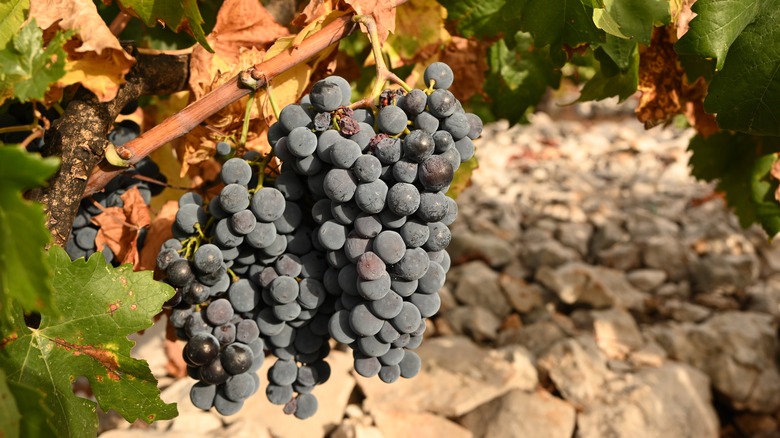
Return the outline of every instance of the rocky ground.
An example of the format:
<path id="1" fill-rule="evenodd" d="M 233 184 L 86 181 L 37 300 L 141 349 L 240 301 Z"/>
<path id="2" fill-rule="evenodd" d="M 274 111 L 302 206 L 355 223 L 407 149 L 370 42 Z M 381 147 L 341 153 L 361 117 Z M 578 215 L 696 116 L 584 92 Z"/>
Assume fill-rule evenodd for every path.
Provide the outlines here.
<path id="1" fill-rule="evenodd" d="M 351 373 L 351 356 L 335 350 L 331 358 L 332 378 L 316 391 L 321 409 L 315 417 L 303 422 L 285 415 L 259 391 L 237 416 L 225 418 L 193 409 L 187 397 L 190 381 L 166 378 L 160 327 L 147 333 L 137 349 L 161 379 L 164 400 L 179 402 L 179 418 L 149 426 L 123 424 L 112 415 L 103 415 L 104 437 L 313 437 L 354 438 L 395 437 L 705 437 L 780 436 L 780 382 L 777 320 L 780 315 L 780 243 L 770 244 L 760 229 L 743 230 L 709 185 L 696 182 L 688 175 L 686 146 L 691 132 L 668 128 L 648 131 L 620 110 L 580 106 L 575 120 L 538 113 L 529 125 L 510 128 L 501 122 L 487 126 L 477 153 L 480 163 L 471 186 L 459 197 L 460 214 L 449 250 L 454 262 L 443 291 L 441 313 L 431 322 L 419 351 L 425 366 L 417 378 L 388 385 Z"/>

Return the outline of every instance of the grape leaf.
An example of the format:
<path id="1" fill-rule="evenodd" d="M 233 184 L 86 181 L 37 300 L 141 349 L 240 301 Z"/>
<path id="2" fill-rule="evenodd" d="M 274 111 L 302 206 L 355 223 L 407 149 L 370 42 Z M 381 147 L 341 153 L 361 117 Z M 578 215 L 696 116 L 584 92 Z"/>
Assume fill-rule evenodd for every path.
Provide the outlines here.
<path id="1" fill-rule="evenodd" d="M 745 27 L 730 47 L 728 56 L 722 70 L 716 73 L 710 84 L 703 108 L 708 112 L 717 114 L 717 121 L 720 128 L 740 131 L 758 135 L 780 135 L 780 60 L 780 0 L 763 3 L 763 9 L 754 22 Z"/>
<path id="2" fill-rule="evenodd" d="M 515 37 L 516 46 L 514 50 L 510 50 L 502 39 L 495 43 L 488 49 L 488 58 L 489 72 L 485 81 L 485 89 L 491 101 L 492 112 L 496 117 L 508 119 L 510 123 L 517 123 L 525 120 L 528 108 L 538 103 L 546 91 L 548 86 L 555 88 L 559 85 L 561 74 L 551 63 L 548 49 L 541 49 L 533 46 L 531 35 L 520 32 Z"/>
<path id="3" fill-rule="evenodd" d="M 52 274 L 44 258 L 44 247 L 50 241 L 50 236 L 45 227 L 43 211 L 40 205 L 22 199 L 22 191 L 43 185 L 59 166 L 59 160 L 55 158 L 42 158 L 36 154 L 31 154 L 20 148 L 8 146 L 0 146 L 0 324 L 1 332 L 7 333 L 7 327 L 13 324 L 12 301 L 18 301 L 26 311 L 40 311 L 47 309 L 52 312 L 57 312 L 51 307 L 50 286 Z"/>
<path id="4" fill-rule="evenodd" d="M 202 26 L 203 20 L 196 0 L 180 0 L 176 1 L 170 0 L 117 0 L 120 7 L 128 13 L 138 18 L 148 27 L 155 27 L 158 22 L 170 28 L 175 32 L 184 30 L 191 35 L 205 48 L 209 51 L 214 52 L 207 40 Z"/>
<path id="5" fill-rule="evenodd" d="M 594 54 L 600 66 L 595 75 L 585 84 L 577 101 L 600 100 L 617 95 L 622 102 L 636 92 L 638 83 L 639 65 L 639 56 L 638 45 L 636 41 L 623 39 L 607 34 L 607 42 L 595 50 Z"/>
<path id="6" fill-rule="evenodd" d="M 593 10 L 579 1 L 569 0 L 527 0 L 521 15 L 521 26 L 523 31 L 531 33 L 534 37 L 534 42 L 538 47 L 550 45 L 550 53 L 556 65 L 561 66 L 567 61 L 564 46 L 573 48 L 581 45 L 604 41 L 605 34 L 602 30 L 598 29 L 592 19 Z"/>
<path id="7" fill-rule="evenodd" d="M 0 428 L 3 438 L 12 438 L 20 436 L 20 425 L 21 417 L 14 397 L 7 383 L 7 377 L 5 371 L 0 368 Z"/>
<path id="8" fill-rule="evenodd" d="M 421 53 L 429 46 L 433 46 L 438 49 L 439 45 L 446 44 L 450 34 L 444 29 L 444 19 L 446 15 L 446 10 L 434 0 L 411 0 L 396 9 L 396 32 L 388 38 L 388 43 L 396 50 L 403 60 L 408 61 L 425 56 Z"/>
<path id="9" fill-rule="evenodd" d="M 21 27 L 25 19 L 25 13 L 29 10 L 30 4 L 30 0 L 9 0 L 0 2 L 0 17 L 4 17 L 0 26 L 0 50 L 4 49 Z"/>
<path id="10" fill-rule="evenodd" d="M 51 84 L 55 82 L 65 74 L 65 53 L 62 46 L 68 38 L 62 33 L 57 32 L 44 49 L 43 44 L 43 33 L 34 19 L 19 31 L 0 53 L 0 105 L 11 94 L 22 102 L 33 100 L 41 100 Z"/>
<path id="11" fill-rule="evenodd" d="M 80 259 L 72 262 L 62 248 L 53 245 L 46 259 L 55 271 L 54 302 L 61 311 L 61 316 L 52 316 L 45 308 L 41 313 L 42 317 L 39 329 L 26 328 L 18 318 L 14 331 L 0 343 L 0 366 L 8 372 L 8 380 L 42 389 L 46 406 L 55 413 L 49 420 L 52 426 L 66 436 L 94 436 L 97 432 L 96 403 L 74 395 L 71 385 L 78 375 L 89 378 L 92 391 L 103 410 L 114 409 L 130 422 L 141 419 L 147 422 L 172 418 L 178 413 L 174 404 L 164 404 L 147 363 L 129 356 L 134 343 L 126 336 L 151 326 L 153 316 L 160 312 L 162 304 L 174 294 L 173 288 L 163 283 L 154 281 L 150 271 L 133 273 L 131 264 L 113 268 L 106 264 L 103 255 L 97 252 L 87 261 Z"/>
<path id="12" fill-rule="evenodd" d="M 594 21 L 599 28 L 603 29 L 608 33 L 621 38 L 632 38 L 646 45 L 650 43 L 653 27 L 665 25 L 671 21 L 669 0 L 604 0 L 604 8 L 600 13 L 599 9 L 594 10 Z M 615 25 L 619 29 L 614 29 Z"/>
<path id="13" fill-rule="evenodd" d="M 705 138 L 698 135 L 691 140 L 688 148 L 692 153 L 689 163 L 693 174 L 696 178 L 708 181 L 718 180 L 717 190 L 724 192 L 728 205 L 734 209 L 742 226 L 746 227 L 756 222 L 760 223 L 771 238 L 780 232 L 780 203 L 773 197 L 778 185 L 777 181 L 772 179 L 770 173 L 773 165 L 778 159 L 776 152 L 780 151 L 780 139 L 773 137 L 755 137 L 741 133 L 720 132 Z"/>
<path id="14" fill-rule="evenodd" d="M 713 58 L 717 59 L 716 69 L 722 69 L 731 46 L 749 24 L 755 21 L 761 12 L 773 7 L 777 8 L 776 0 L 750 0 L 735 2 L 728 0 L 697 0 L 692 7 L 692 11 L 698 15 L 690 21 L 688 30 L 676 44 L 675 49 L 679 54 L 696 55 L 706 58 Z"/>
<path id="15" fill-rule="evenodd" d="M 9 389 L 15 400 L 16 407 L 22 415 L 19 423 L 20 436 L 25 437 L 44 437 L 61 436 L 47 421 L 53 414 L 51 410 L 47 408 L 44 402 L 44 395 L 38 390 L 27 385 L 11 381 L 7 381 Z"/>
<path id="16" fill-rule="evenodd" d="M 125 82 L 125 77 L 135 62 L 135 58 L 125 51 L 118 40 L 100 16 L 94 3 L 90 0 L 37 0 L 31 3 L 30 15 L 35 18 L 44 30 L 55 29 L 68 30 L 74 37 L 64 47 L 67 53 L 67 60 L 65 66 L 65 73 L 56 85 L 63 87 L 75 84 L 80 84 L 94 93 L 101 102 L 113 100 L 121 84 Z"/>
<path id="17" fill-rule="evenodd" d="M 454 23 L 459 34 L 465 37 L 493 38 L 497 36 L 504 36 L 509 47 L 512 48 L 514 43 L 512 36 L 520 30 L 520 22 L 519 17 L 526 0 L 440 0 L 439 3 L 447 9 L 447 20 Z"/>

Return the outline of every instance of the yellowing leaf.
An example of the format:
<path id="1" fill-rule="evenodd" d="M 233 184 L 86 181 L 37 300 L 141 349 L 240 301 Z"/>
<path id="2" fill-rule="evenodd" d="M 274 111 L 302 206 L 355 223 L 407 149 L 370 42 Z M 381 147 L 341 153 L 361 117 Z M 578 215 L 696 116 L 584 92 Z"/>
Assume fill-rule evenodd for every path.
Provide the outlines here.
<path id="1" fill-rule="evenodd" d="M 70 62 L 66 66 L 66 76 L 57 84 L 64 86 L 76 83 L 82 83 L 84 87 L 95 93 L 101 101 L 109 101 L 114 98 L 120 84 L 124 82 L 124 76 L 135 62 L 134 58 L 122 49 L 121 45 L 100 16 L 94 3 L 89 0 L 31 0 L 30 16 L 36 18 L 43 30 L 54 26 L 64 30 L 72 30 L 75 34 L 76 40 L 68 43 L 65 47 Z"/>
<path id="2" fill-rule="evenodd" d="M 387 42 L 395 49 L 400 57 L 407 63 L 413 60 L 420 60 L 428 57 L 442 46 L 448 44 L 450 40 L 450 35 L 443 26 L 447 15 L 447 10 L 434 0 L 412 0 L 397 8 L 396 15 L 396 32 L 388 38 Z"/>

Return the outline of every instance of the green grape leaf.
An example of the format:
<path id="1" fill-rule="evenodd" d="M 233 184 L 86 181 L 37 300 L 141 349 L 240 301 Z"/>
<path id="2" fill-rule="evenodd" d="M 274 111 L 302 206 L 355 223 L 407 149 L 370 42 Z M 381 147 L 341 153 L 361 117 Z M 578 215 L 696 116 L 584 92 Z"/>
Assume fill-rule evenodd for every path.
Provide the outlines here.
<path id="1" fill-rule="evenodd" d="M 771 166 L 778 160 L 776 152 L 780 151 L 780 138 L 772 137 L 756 137 L 741 133 L 720 132 L 705 138 L 699 135 L 692 139 L 688 148 L 692 153 L 689 163 L 693 176 L 704 181 L 718 181 L 716 190 L 724 192 L 727 203 L 736 213 L 742 226 L 747 227 L 756 222 L 760 223 L 771 238 L 780 232 L 780 203 L 773 197 L 779 183 L 770 177 Z"/>
<path id="2" fill-rule="evenodd" d="M 0 51 L 0 104 L 11 94 L 16 98 L 23 102 L 42 99 L 51 84 L 65 75 L 65 67 L 66 54 L 62 46 L 67 40 L 67 35 L 60 32 L 56 33 L 44 49 L 43 44 L 43 33 L 33 19 L 14 36 L 11 43 Z"/>
<path id="3" fill-rule="evenodd" d="M 0 3 L 0 17 L 4 17 L 0 25 L 0 50 L 4 49 L 7 45 L 17 33 L 24 21 L 25 15 L 29 10 L 30 4 L 29 0 L 7 0 Z"/>
<path id="4" fill-rule="evenodd" d="M 713 58 L 717 60 L 716 66 L 718 70 L 722 69 L 731 46 L 749 24 L 755 21 L 759 14 L 768 12 L 767 8 L 777 8 L 776 0 L 749 0 L 736 2 L 729 0 L 698 0 L 693 5 L 691 10 L 697 14 L 689 24 L 689 29 L 675 45 L 676 52 L 685 55 L 698 55 L 705 58 Z"/>
<path id="5" fill-rule="evenodd" d="M 138 18 L 147 26 L 153 28 L 159 22 L 177 32 L 184 30 L 191 35 L 205 48 L 210 52 L 214 52 L 207 41 L 202 25 L 204 21 L 202 17 L 196 0 L 117 0 L 120 7 L 128 13 Z"/>
<path id="6" fill-rule="evenodd" d="M 92 393 L 103 410 L 113 409 L 130 422 L 141 419 L 147 422 L 172 418 L 178 414 L 175 405 L 164 403 L 147 363 L 130 357 L 130 351 L 134 344 L 127 336 L 151 326 L 153 316 L 160 312 L 162 304 L 174 294 L 173 288 L 163 283 L 154 281 L 150 271 L 132 272 L 132 264 L 114 268 L 106 264 L 103 254 L 97 253 L 88 260 L 80 259 L 72 262 L 62 248 L 54 245 L 49 251 L 48 262 L 55 272 L 54 303 L 61 311 L 61 316 L 52 316 L 44 308 L 40 325 L 37 329 L 26 328 L 18 319 L 13 332 L 0 343 L 0 366 L 7 371 L 9 380 L 40 389 L 44 395 L 45 404 L 54 414 L 49 420 L 52 427 L 64 436 L 95 436 L 97 429 L 96 403 L 74 395 L 71 384 L 80 375 L 90 380 Z"/>
<path id="7" fill-rule="evenodd" d="M 717 114 L 716 118 L 719 126 L 723 129 L 734 130 L 752 134 L 780 136 L 780 47 L 780 0 L 763 3 L 763 9 L 754 22 L 746 26 L 730 47 L 728 56 L 722 70 L 715 74 L 709 86 L 707 95 L 704 102 L 705 111 Z"/>
<path id="8" fill-rule="evenodd" d="M 21 416 L 15 398 L 8 385 L 5 371 L 0 368 L 0 431 L 0 435 L 4 438 L 14 438 L 20 436 L 20 428 Z"/>
<path id="9" fill-rule="evenodd" d="M 596 25 L 610 34 L 622 38 L 632 38 L 646 45 L 650 44 L 653 27 L 666 25 L 671 21 L 670 5 L 669 0 L 604 0 L 604 9 L 594 9 L 593 19 Z"/>
<path id="10" fill-rule="evenodd" d="M 44 395 L 38 390 L 27 385 L 21 384 L 17 382 L 7 381 L 9 389 L 14 398 L 17 409 L 22 413 L 18 427 L 19 427 L 21 437 L 53 437 L 62 436 L 47 421 L 53 414 L 51 410 L 47 408 L 44 402 Z"/>
<path id="11" fill-rule="evenodd" d="M 572 48 L 587 44 L 604 41 L 605 32 L 597 28 L 592 19 L 593 9 L 576 0 L 527 0 L 520 17 L 521 29 L 526 32 L 530 32 L 534 37 L 535 45 L 539 47 L 549 45 L 551 55 L 557 66 L 562 66 L 566 60 L 565 46 Z"/>
<path id="12" fill-rule="evenodd" d="M 493 38 L 497 36 L 504 36 L 511 48 L 513 43 L 511 36 L 517 33 L 520 29 L 520 22 L 519 17 L 526 0 L 439 0 L 439 3 L 447 9 L 447 20 L 455 22 L 457 31 L 465 37 Z"/>
<path id="13" fill-rule="evenodd" d="M 617 95 L 622 103 L 636 92 L 638 83 L 639 61 L 638 43 L 633 40 L 625 40 L 608 34 L 606 44 L 599 47 L 594 51 L 594 55 L 600 66 L 596 73 L 590 80 L 586 82 L 577 101 L 600 100 Z"/>
<path id="14" fill-rule="evenodd" d="M 0 146 L 0 328 L 2 332 L 13 323 L 12 303 L 16 301 L 27 311 L 40 311 L 45 309 L 56 312 L 52 307 L 50 294 L 52 273 L 45 261 L 44 247 L 50 240 L 50 235 L 47 230 L 41 205 L 22 199 L 22 191 L 44 185 L 47 179 L 56 172 L 59 166 L 59 160 L 55 158 L 42 158 L 38 155 L 29 153 L 18 147 Z"/>
<path id="15" fill-rule="evenodd" d="M 507 118 L 511 124 L 525 121 L 528 109 L 539 102 L 549 86 L 555 88 L 559 85 L 561 74 L 552 64 L 547 47 L 542 49 L 534 47 L 531 35 L 520 32 L 515 36 L 515 50 L 510 50 L 504 40 L 499 40 L 490 47 L 488 51 L 489 72 L 486 76 L 484 88 L 490 99 L 492 113 L 498 118 Z"/>

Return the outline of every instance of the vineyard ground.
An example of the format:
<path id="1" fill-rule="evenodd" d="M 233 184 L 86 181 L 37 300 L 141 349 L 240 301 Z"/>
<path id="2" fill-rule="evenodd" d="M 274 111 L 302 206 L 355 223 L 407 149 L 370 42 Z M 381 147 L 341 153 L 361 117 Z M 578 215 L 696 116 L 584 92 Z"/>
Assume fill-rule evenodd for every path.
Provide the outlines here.
<path id="1" fill-rule="evenodd" d="M 317 389 L 321 410 L 305 423 L 283 414 L 257 393 L 237 416 L 224 418 L 192 408 L 187 395 L 191 381 L 167 376 L 162 322 L 141 337 L 135 353 L 148 360 L 163 389 L 162 399 L 179 402 L 179 418 L 135 427 L 110 414 L 101 416 L 102 437 L 329 436 L 335 437 L 468 436 L 578 436 L 771 436 L 780 423 L 780 375 L 775 358 L 780 351 L 776 321 L 780 313 L 780 242 L 769 243 L 760 228 L 743 230 L 710 185 L 697 182 L 688 173 L 686 147 L 692 131 L 672 128 L 645 131 L 626 107 L 607 103 L 560 108 L 549 103 L 548 112 L 535 115 L 531 125 L 510 128 L 501 122 L 488 125 L 476 151 L 480 162 L 471 186 L 458 199 L 460 211 L 449 250 L 455 263 L 442 294 L 442 310 L 429 327 L 420 352 L 425 370 L 416 379 L 386 385 L 375 379 L 356 378 L 347 353 L 334 352 L 329 359 L 333 368 L 332 379 Z M 270 360 L 258 374 L 264 379 Z"/>

